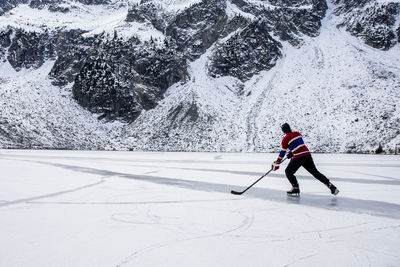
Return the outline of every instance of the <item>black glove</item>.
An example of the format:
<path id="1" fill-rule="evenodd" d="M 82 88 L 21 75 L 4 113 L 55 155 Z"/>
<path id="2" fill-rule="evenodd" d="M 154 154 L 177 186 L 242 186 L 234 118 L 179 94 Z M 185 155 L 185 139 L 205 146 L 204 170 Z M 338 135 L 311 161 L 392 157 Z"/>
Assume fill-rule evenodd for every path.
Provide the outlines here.
<path id="1" fill-rule="evenodd" d="M 293 157 L 293 152 L 291 151 L 289 151 L 286 156 L 289 160 L 290 159 Z"/>

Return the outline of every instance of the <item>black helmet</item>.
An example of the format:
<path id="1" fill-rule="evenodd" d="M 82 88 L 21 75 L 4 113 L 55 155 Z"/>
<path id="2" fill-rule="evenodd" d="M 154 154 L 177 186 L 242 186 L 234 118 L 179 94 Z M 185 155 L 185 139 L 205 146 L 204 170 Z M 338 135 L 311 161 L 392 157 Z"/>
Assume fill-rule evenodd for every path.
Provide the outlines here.
<path id="1" fill-rule="evenodd" d="M 284 123 L 281 127 L 282 131 L 287 134 L 292 132 L 292 131 L 288 123 Z"/>

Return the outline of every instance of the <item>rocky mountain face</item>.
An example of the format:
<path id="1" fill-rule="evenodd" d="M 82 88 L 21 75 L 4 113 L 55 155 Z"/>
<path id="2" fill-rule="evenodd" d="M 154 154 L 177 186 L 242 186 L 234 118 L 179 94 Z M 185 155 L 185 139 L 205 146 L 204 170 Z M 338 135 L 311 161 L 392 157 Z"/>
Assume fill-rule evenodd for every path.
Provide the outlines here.
<path id="1" fill-rule="evenodd" d="M 14 8 L 19 4 L 24 4 L 30 1 L 28 0 L 10 0 L 6 1 L 1 1 L 0 4 L 0 15 L 2 15 L 6 12 Z"/>
<path id="2" fill-rule="evenodd" d="M 349 1 L 345 0 L 335 0 L 334 2 L 337 6 L 335 13 L 338 15 L 343 15 L 343 21 L 338 26 L 344 28 L 353 35 L 358 37 L 364 41 L 367 44 L 377 49 L 388 50 L 400 41 L 399 37 L 400 27 L 397 21 L 400 14 L 400 2 L 392 1 L 385 2 L 369 0 L 353 0 Z"/>
<path id="3" fill-rule="evenodd" d="M 184 85 L 194 77 L 189 66 L 206 54 L 208 60 L 205 69 L 211 78 L 233 78 L 244 84 L 262 72 L 273 71 L 278 61 L 285 57 L 285 47 L 300 48 L 311 38 L 319 37 L 329 4 L 333 9 L 333 14 L 339 18 L 338 27 L 344 29 L 373 48 L 387 51 L 400 42 L 400 28 L 399 23 L 400 1 L 352 0 L 333 0 L 328 4 L 325 0 L 267 0 L 263 1 L 237 0 L 190 0 L 184 1 L 134 0 L 130 1 L 106 0 L 13 0 L 0 2 L 0 18 L 7 18 L 25 8 L 39 12 L 49 12 L 55 16 L 68 16 L 102 8 L 103 12 L 96 16 L 98 26 L 74 25 L 72 20 L 66 20 L 65 24 L 49 25 L 29 21 L 24 24 L 0 22 L 0 61 L 11 65 L 15 71 L 41 68 L 46 61 L 54 62 L 48 74 L 52 84 L 60 88 L 70 88 L 74 99 L 83 107 L 105 121 L 135 122 L 143 112 L 153 110 L 163 99 L 168 88 L 178 84 Z M 102 22 L 103 13 L 118 13 L 124 7 L 124 15 Z M 175 118 L 184 105 L 180 104 L 171 110 L 170 118 Z M 199 115 L 195 104 L 189 104 L 187 113 Z M 138 31 L 147 31 L 146 36 L 134 33 Z M 239 89 L 236 94 L 242 94 Z"/>
<path id="4" fill-rule="evenodd" d="M 79 29 L 68 30 L 47 28 L 39 32 L 10 27 L 0 33 L 2 61 L 7 60 L 15 69 L 40 67 L 45 60 L 55 60 L 55 64 L 50 74 L 55 85 L 62 86 L 72 82 L 74 96 L 80 104 L 95 113 L 99 113 L 101 118 L 118 119 L 125 121 L 134 121 L 142 111 L 155 107 L 162 97 L 166 89 L 176 82 L 184 82 L 188 75 L 186 61 L 194 61 L 215 44 L 210 71 L 211 76 L 232 76 L 244 81 L 261 71 L 271 69 L 281 54 L 281 41 L 287 41 L 296 46 L 301 45 L 301 35 L 317 36 L 326 8 L 326 1 L 271 1 L 272 9 L 267 6 L 258 6 L 254 3 L 237 0 L 232 2 L 216 0 L 204 0 L 193 4 L 187 8 L 174 13 L 166 11 L 159 3 L 151 1 L 143 1 L 132 6 L 127 13 L 126 22 L 147 23 L 165 35 L 165 40 L 148 41 L 144 42 L 134 37 L 127 39 L 121 38 L 116 34 L 100 34 L 83 38 L 85 32 Z M 47 9 L 56 15 L 57 12 L 68 13 L 72 7 L 62 5 L 69 1 L 61 0 L 31 0 L 28 6 L 34 9 Z M 79 0 L 84 5 L 106 5 L 110 1 L 98 0 Z M 227 4 L 238 6 L 241 11 L 228 19 Z M 280 38 L 272 38 L 272 33 Z M 248 16 L 241 16 L 240 12 Z M 228 40 L 220 42 L 224 38 Z"/>
<path id="5" fill-rule="evenodd" d="M 282 47 L 281 43 L 277 41 L 269 34 L 270 29 L 266 20 L 259 20 L 248 25 L 241 31 L 235 34 L 227 41 L 222 44 L 217 46 L 215 50 L 209 71 L 211 76 L 215 77 L 222 76 L 232 76 L 244 81 L 249 79 L 260 71 L 270 69 L 275 66 L 276 62 L 282 55 L 281 49 Z M 249 61 L 249 58 L 254 59 Z"/>
<path id="6" fill-rule="evenodd" d="M 70 8 L 61 6 L 60 5 L 64 4 L 68 4 L 72 1 L 64 0 L 5 0 L 0 3 L 0 15 L 2 15 L 8 11 L 9 11 L 21 4 L 29 4 L 30 8 L 41 9 L 47 9 L 53 12 L 61 12 L 65 13 L 70 11 Z M 106 0 L 75 0 L 77 2 L 88 5 L 103 5 L 108 4 L 112 1 Z"/>
<path id="7" fill-rule="evenodd" d="M 140 44 L 139 40 L 133 39 L 125 41 L 115 39 L 104 42 L 100 41 L 89 52 L 83 65 L 75 79 L 73 90 L 74 96 L 82 106 L 87 107 L 90 111 L 103 114 L 102 117 L 132 121 L 136 119 L 143 109 L 148 110 L 154 108 L 162 97 L 166 89 L 175 83 L 184 80 L 187 75 L 185 57 L 178 52 L 173 41 L 165 40 L 165 46 L 157 47 L 153 42 Z"/>
<path id="8" fill-rule="evenodd" d="M 49 59 L 55 59 L 56 55 L 56 48 L 53 43 L 57 40 L 54 40 L 55 36 L 54 34 L 48 32 L 47 30 L 41 33 L 33 32 L 28 32 L 23 29 L 14 29 L 9 27 L 7 30 L 1 33 L 2 41 L 2 54 L 7 56 L 6 60 L 3 56 L 3 61 L 7 60 L 16 71 L 20 70 L 23 68 L 38 68 L 43 65 L 44 62 Z"/>

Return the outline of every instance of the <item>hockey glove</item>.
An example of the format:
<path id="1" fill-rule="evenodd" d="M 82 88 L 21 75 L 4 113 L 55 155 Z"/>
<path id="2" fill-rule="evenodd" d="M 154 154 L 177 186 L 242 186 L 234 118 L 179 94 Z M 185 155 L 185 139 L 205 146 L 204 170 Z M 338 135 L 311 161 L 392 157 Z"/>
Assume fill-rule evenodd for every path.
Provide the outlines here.
<path id="1" fill-rule="evenodd" d="M 274 162 L 271 167 L 272 170 L 274 171 L 278 170 L 280 166 L 280 162 L 274 161 Z"/>
<path id="2" fill-rule="evenodd" d="M 291 151 L 289 151 L 286 156 L 286 158 L 291 159 L 293 156 L 293 152 Z"/>

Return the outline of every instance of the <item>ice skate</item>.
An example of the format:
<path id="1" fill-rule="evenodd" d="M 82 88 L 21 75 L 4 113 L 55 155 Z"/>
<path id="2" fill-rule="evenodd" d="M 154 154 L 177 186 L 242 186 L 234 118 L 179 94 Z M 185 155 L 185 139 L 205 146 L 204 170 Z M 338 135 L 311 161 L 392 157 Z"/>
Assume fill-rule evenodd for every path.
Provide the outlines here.
<path id="1" fill-rule="evenodd" d="M 328 186 L 329 190 L 330 188 L 331 194 L 336 195 L 340 192 L 339 191 L 336 186 L 335 186 L 331 183 L 329 183 Z"/>
<path id="2" fill-rule="evenodd" d="M 293 188 L 289 191 L 287 191 L 287 195 L 290 196 L 298 196 L 300 195 L 300 191 L 299 187 L 291 187 Z"/>

